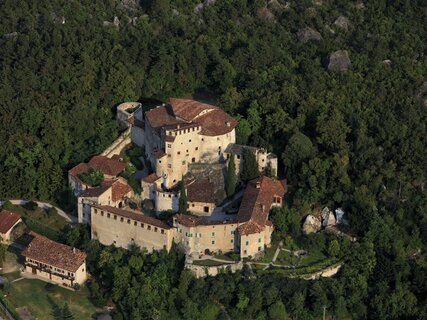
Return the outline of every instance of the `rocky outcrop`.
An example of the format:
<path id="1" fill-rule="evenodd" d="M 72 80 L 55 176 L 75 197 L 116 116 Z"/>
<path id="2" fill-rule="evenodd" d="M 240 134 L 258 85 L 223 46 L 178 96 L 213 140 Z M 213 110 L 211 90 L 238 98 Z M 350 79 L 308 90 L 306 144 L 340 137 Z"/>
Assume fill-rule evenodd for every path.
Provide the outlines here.
<path id="1" fill-rule="evenodd" d="M 321 221 L 316 217 L 312 215 L 308 215 L 305 220 L 303 226 L 303 233 L 306 234 L 314 233 L 320 231 L 321 227 Z"/>
<path id="2" fill-rule="evenodd" d="M 301 29 L 297 32 L 297 37 L 300 41 L 304 43 L 313 42 L 320 42 L 322 39 L 321 35 L 319 32 L 308 27 L 307 28 Z"/>
<path id="3" fill-rule="evenodd" d="M 332 226 L 336 225 L 336 219 L 334 213 L 331 211 L 329 211 L 326 216 L 322 223 L 323 226 L 326 227 Z"/>
<path id="4" fill-rule="evenodd" d="M 339 208 L 335 210 L 336 220 L 337 224 L 341 224 L 342 223 L 344 218 L 343 218 L 345 213 L 343 209 L 341 208 Z"/>
<path id="5" fill-rule="evenodd" d="M 350 62 L 349 54 L 347 50 L 339 50 L 330 54 L 328 59 L 327 68 L 330 71 L 347 71 L 351 65 L 351 60 Z"/>
<path id="6" fill-rule="evenodd" d="M 103 26 L 113 26 L 118 28 L 120 25 L 120 21 L 118 17 L 114 15 L 113 22 L 107 21 L 103 21 Z"/>
<path id="7" fill-rule="evenodd" d="M 349 28 L 351 24 L 348 18 L 344 16 L 340 16 L 335 20 L 334 25 L 343 30 L 348 31 Z"/>

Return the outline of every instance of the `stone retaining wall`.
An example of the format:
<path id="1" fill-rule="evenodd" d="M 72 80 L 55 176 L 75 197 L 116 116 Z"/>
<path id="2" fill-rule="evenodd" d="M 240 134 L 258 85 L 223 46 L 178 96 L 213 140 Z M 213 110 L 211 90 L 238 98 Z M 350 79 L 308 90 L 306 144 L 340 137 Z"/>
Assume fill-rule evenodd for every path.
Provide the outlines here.
<path id="1" fill-rule="evenodd" d="M 119 155 L 125 147 L 131 143 L 131 128 L 129 128 L 123 132 L 101 155 L 106 156 L 110 158 L 114 155 Z"/>

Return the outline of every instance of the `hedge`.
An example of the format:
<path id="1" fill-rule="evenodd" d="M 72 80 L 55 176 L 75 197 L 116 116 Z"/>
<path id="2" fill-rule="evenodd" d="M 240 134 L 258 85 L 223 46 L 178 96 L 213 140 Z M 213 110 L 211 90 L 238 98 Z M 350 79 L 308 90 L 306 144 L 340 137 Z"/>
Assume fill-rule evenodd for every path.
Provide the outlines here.
<path id="1" fill-rule="evenodd" d="M 60 237 L 60 233 L 58 231 L 46 226 L 38 221 L 27 217 L 23 217 L 23 219 L 28 228 L 54 241 L 59 241 Z"/>

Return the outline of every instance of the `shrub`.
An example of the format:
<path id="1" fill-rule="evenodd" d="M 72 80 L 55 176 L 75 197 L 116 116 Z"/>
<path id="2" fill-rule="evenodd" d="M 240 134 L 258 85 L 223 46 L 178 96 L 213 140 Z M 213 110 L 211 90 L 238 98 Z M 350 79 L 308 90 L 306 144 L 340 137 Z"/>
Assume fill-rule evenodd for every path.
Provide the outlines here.
<path id="1" fill-rule="evenodd" d="M 47 216 L 50 217 L 54 216 L 58 213 L 56 208 L 55 207 L 51 207 L 47 209 L 46 212 Z"/>
<path id="2" fill-rule="evenodd" d="M 89 185 L 93 187 L 101 185 L 102 181 L 103 183 L 104 177 L 103 172 L 99 170 L 92 170 L 92 171 L 80 173 L 78 176 L 84 183 Z"/>
<path id="3" fill-rule="evenodd" d="M 27 203 L 22 206 L 27 210 L 32 211 L 33 211 L 37 209 L 38 208 L 38 204 L 36 202 L 32 201 L 28 201 Z"/>

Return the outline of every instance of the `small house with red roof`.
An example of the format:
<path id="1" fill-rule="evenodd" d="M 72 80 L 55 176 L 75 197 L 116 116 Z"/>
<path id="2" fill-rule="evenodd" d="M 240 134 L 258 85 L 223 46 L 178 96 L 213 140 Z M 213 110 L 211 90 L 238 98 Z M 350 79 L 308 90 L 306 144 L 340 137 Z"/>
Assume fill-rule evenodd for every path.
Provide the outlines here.
<path id="1" fill-rule="evenodd" d="M 22 223 L 22 218 L 20 214 L 3 209 L 0 209 L 0 242 L 8 244 L 9 243 L 13 240 L 11 237 L 13 229 L 21 223 Z"/>

